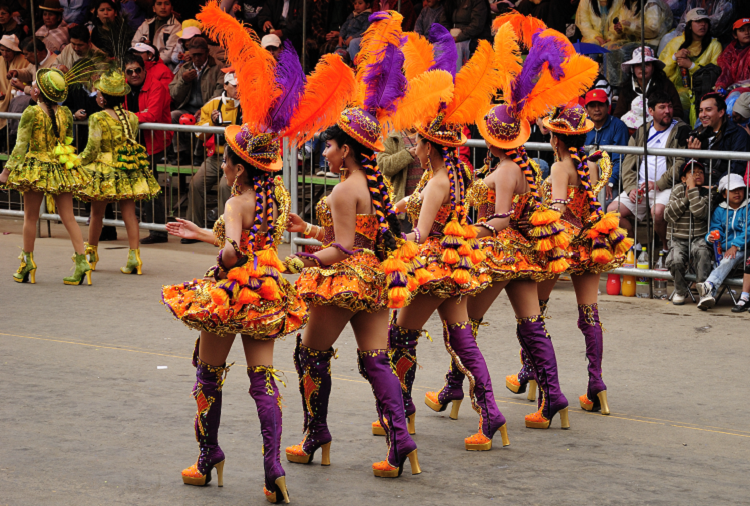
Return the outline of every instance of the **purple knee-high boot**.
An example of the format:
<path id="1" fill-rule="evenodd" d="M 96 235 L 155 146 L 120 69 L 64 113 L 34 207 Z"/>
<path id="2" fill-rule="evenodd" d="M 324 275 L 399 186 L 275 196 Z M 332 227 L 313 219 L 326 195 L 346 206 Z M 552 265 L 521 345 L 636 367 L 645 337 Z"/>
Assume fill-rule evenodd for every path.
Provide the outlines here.
<path id="1" fill-rule="evenodd" d="M 536 401 L 537 382 L 534 376 L 534 369 L 525 351 L 522 347 L 520 350 L 520 359 L 522 366 L 518 373 L 515 375 L 506 376 L 506 387 L 512 392 L 518 394 L 522 394 L 526 392 L 528 386 L 529 392 L 526 398 L 530 401 Z M 549 299 L 543 300 L 539 299 L 539 303 L 542 319 L 546 316 Z"/>
<path id="2" fill-rule="evenodd" d="M 586 344 L 586 354 L 589 362 L 588 371 L 589 376 L 587 393 L 578 398 L 583 409 L 589 411 L 600 411 L 607 416 L 610 412 L 606 392 L 607 388 L 602 379 L 603 333 L 598 314 L 598 304 L 590 304 L 578 305 L 579 316 L 578 326 L 584 335 Z"/>
<path id="3" fill-rule="evenodd" d="M 192 466 L 182 471 L 183 483 L 201 486 L 208 484 L 211 480 L 211 470 L 216 466 L 218 478 L 218 485 L 223 487 L 223 469 L 225 457 L 218 443 L 218 432 L 220 424 L 222 401 L 222 388 L 230 366 L 212 366 L 201 361 L 196 355 L 193 362 L 196 367 L 196 380 L 192 393 L 196 400 L 198 409 L 194 421 L 194 427 L 197 440 L 199 444 L 200 452 L 197 462 Z"/>
<path id="4" fill-rule="evenodd" d="M 272 366 L 254 366 L 246 368 L 250 379 L 250 388 L 249 392 L 256 404 L 263 442 L 263 450 L 265 477 L 264 493 L 268 501 L 274 503 L 282 501 L 289 504 L 289 498 L 286 485 L 285 474 L 280 461 L 280 448 L 282 429 L 281 397 L 274 379 L 276 371 Z"/>
<path id="5" fill-rule="evenodd" d="M 549 335 L 546 330 L 543 317 L 539 315 L 526 318 L 517 319 L 517 336 L 532 365 L 540 393 L 538 401 L 538 411 L 526 416 L 526 426 L 530 428 L 548 428 L 555 414 L 560 413 L 562 428 L 569 428 L 567 407 L 569 403 L 562 393 L 559 384 L 555 352 Z"/>
<path id="6" fill-rule="evenodd" d="M 477 345 L 472 333 L 472 326 L 470 322 L 462 322 L 448 325 L 444 320 L 444 342 L 447 349 L 460 371 L 469 379 L 470 389 L 469 393 L 474 410 L 480 415 L 479 432 L 465 440 L 466 450 L 490 450 L 492 445 L 492 439 L 496 431 L 500 428 L 504 447 L 509 445 L 505 425 L 506 421 L 495 401 L 489 372 L 483 356 Z"/>
<path id="7" fill-rule="evenodd" d="M 302 344 L 298 333 L 294 357 L 294 361 L 299 380 L 299 388 L 302 399 L 304 415 L 304 422 L 303 431 L 305 435 L 303 441 L 299 444 L 286 448 L 287 459 L 291 462 L 302 463 L 310 463 L 317 449 L 322 447 L 323 453 L 321 465 L 330 465 L 329 451 L 332 438 L 327 426 L 327 414 L 331 385 L 331 374 L 330 365 L 335 353 L 333 347 L 326 351 L 315 350 Z"/>
<path id="8" fill-rule="evenodd" d="M 463 387 L 463 383 L 465 376 L 456 365 L 453 359 L 451 358 L 449 371 L 446 373 L 444 387 L 438 392 L 427 392 L 425 398 L 425 404 L 432 409 L 436 411 L 441 412 L 445 410 L 448 403 L 452 403 L 450 418 L 455 420 L 458 416 L 460 405 L 464 397 Z M 470 319 L 473 337 L 476 341 L 479 327 L 482 323 L 482 319 Z"/>
<path id="9" fill-rule="evenodd" d="M 362 351 L 358 350 L 358 363 L 360 373 L 370 384 L 376 399 L 376 406 L 380 423 L 384 429 L 388 448 L 388 454 L 386 460 L 373 464 L 374 475 L 381 477 L 400 477 L 405 460 L 409 458 L 413 475 L 421 473 L 417 458 L 417 446 L 408 432 L 403 405 L 403 392 L 399 379 L 392 369 L 388 350 L 374 350 Z"/>

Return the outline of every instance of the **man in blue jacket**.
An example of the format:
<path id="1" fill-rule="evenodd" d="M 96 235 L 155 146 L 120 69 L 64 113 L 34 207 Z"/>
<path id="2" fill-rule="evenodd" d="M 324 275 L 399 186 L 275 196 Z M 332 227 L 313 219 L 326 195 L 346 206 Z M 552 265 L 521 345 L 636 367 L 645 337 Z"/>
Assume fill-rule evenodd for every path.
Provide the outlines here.
<path id="1" fill-rule="evenodd" d="M 588 133 L 586 139 L 586 145 L 610 145 L 627 146 L 629 139 L 628 128 L 620 119 L 609 114 L 609 100 L 606 92 L 601 89 L 593 89 L 585 95 L 584 102 L 589 118 L 593 121 L 595 128 Z M 618 195 L 621 190 L 619 186 L 620 165 L 624 155 L 614 153 L 610 155 L 612 160 L 612 172 L 605 190 L 606 199 L 605 208 L 613 198 L 613 194 Z"/>
<path id="2" fill-rule="evenodd" d="M 705 311 L 715 305 L 715 298 L 717 290 L 735 267 L 741 265 L 744 260 L 746 246 L 748 242 L 747 227 L 747 212 L 748 198 L 746 185 L 742 177 L 736 174 L 730 174 L 721 178 L 718 189 L 725 199 L 713 212 L 706 240 L 710 243 L 718 242 L 723 252 L 723 256 L 718 266 L 714 268 L 705 282 L 696 284 L 700 297 L 698 308 Z"/>

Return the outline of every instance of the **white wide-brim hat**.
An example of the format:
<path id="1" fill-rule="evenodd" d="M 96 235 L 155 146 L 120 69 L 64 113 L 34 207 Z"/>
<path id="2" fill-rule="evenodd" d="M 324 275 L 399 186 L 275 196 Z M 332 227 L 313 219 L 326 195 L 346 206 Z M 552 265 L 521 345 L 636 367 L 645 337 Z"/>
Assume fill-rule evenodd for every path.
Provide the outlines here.
<path id="1" fill-rule="evenodd" d="M 645 49 L 645 58 L 642 58 L 642 51 L 640 47 L 638 47 L 633 51 L 631 59 L 621 64 L 622 71 L 627 72 L 630 66 L 634 65 L 638 65 L 642 63 L 644 59 L 646 63 L 650 62 L 654 63 L 663 69 L 665 66 L 664 62 L 655 57 L 654 54 L 653 49 L 647 46 Z"/>

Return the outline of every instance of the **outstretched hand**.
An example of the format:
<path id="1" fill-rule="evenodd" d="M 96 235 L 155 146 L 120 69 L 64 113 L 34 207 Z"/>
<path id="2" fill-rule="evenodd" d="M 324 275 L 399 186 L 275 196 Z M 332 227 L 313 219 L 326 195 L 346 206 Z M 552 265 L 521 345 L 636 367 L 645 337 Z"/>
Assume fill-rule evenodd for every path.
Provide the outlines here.
<path id="1" fill-rule="evenodd" d="M 165 225 L 169 234 L 182 238 L 189 239 L 195 239 L 199 240 L 199 234 L 201 230 L 199 227 L 190 221 L 177 218 L 175 222 L 169 222 Z"/>
<path id="2" fill-rule="evenodd" d="M 286 230 L 293 233 L 295 232 L 300 233 L 304 232 L 306 226 L 306 222 L 300 218 L 297 214 L 291 213 L 290 212 L 286 226 Z"/>

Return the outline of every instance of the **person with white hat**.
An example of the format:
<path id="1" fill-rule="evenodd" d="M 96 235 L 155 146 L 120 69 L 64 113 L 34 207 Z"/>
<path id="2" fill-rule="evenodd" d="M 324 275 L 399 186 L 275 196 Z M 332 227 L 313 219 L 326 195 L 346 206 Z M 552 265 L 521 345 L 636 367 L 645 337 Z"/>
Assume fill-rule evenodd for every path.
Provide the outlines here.
<path id="1" fill-rule="evenodd" d="M 0 54 L 3 56 L 0 59 L 0 112 L 7 112 L 10 102 L 13 97 L 13 89 L 8 78 L 8 74 L 10 70 L 24 69 L 29 64 L 18 45 L 18 38 L 12 34 L 7 34 L 0 37 Z M 5 118 L 0 118 L 0 129 L 6 128 L 7 121 Z M 0 135 L 0 145 L 5 145 L 5 134 Z"/>
<path id="2" fill-rule="evenodd" d="M 666 92 L 670 97 L 673 108 L 674 117 L 683 117 L 683 110 L 678 91 L 663 71 L 664 63 L 656 58 L 652 48 L 647 46 L 644 51 L 639 47 L 634 49 L 631 59 L 622 63 L 623 81 L 619 88 L 618 94 L 619 98 L 616 106 L 613 115 L 622 119 L 625 114 L 632 110 L 633 99 L 644 94 L 645 89 L 646 100 L 651 91 L 658 89 Z"/>
<path id="3" fill-rule="evenodd" d="M 281 49 L 282 42 L 280 38 L 276 35 L 272 34 L 266 34 L 261 40 L 261 47 L 272 53 L 277 60 Z"/>
<path id="4" fill-rule="evenodd" d="M 187 44 L 193 37 L 202 35 L 202 23 L 194 19 L 187 19 L 182 22 L 182 29 L 171 35 L 168 44 L 172 49 L 169 64 L 170 68 L 175 68 L 182 63 L 189 61 L 189 55 L 187 52 Z"/>
<path id="5" fill-rule="evenodd" d="M 675 29 L 667 33 L 660 42 L 657 54 L 661 53 L 669 42 L 674 38 L 684 33 L 687 22 L 687 14 L 692 10 L 699 7 L 705 10 L 709 18 L 712 33 L 716 36 L 720 36 L 724 34 L 729 27 L 732 21 L 735 9 L 733 5 L 733 0 L 686 0 L 667 0 L 673 11 L 677 25 Z M 675 3 L 682 3 L 679 7 L 674 6 Z"/>
<path id="6" fill-rule="evenodd" d="M 699 309 L 706 310 L 714 306 L 717 291 L 734 268 L 742 264 L 745 260 L 745 253 L 748 242 L 748 213 L 746 208 L 748 204 L 748 188 L 742 177 L 736 174 L 729 174 L 721 178 L 718 189 L 725 200 L 713 211 L 706 239 L 709 243 L 717 243 L 723 254 L 720 262 L 712 271 L 706 281 L 696 285 L 701 298 L 698 304 Z"/>
<path id="7" fill-rule="evenodd" d="M 144 42 L 149 43 L 155 46 L 159 56 L 168 66 L 171 61 L 172 50 L 175 47 L 168 45 L 172 35 L 181 30 L 181 26 L 174 15 L 172 8 L 172 0 L 156 0 L 153 4 L 154 17 L 143 22 L 136 32 L 132 40 L 133 45 L 139 42 Z"/>
<path id="8" fill-rule="evenodd" d="M 168 88 L 174 77 L 173 73 L 165 63 L 158 57 L 156 48 L 152 45 L 147 43 L 137 43 L 130 48 L 129 52 L 139 56 L 144 60 L 145 65 L 145 69 L 149 74 L 153 78 L 161 82 Z"/>

